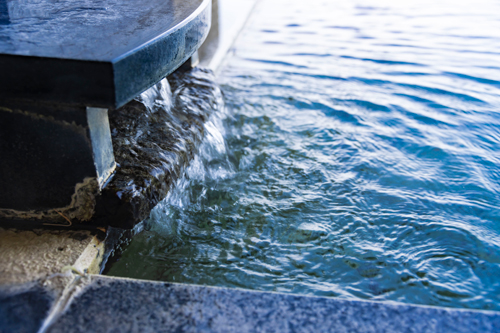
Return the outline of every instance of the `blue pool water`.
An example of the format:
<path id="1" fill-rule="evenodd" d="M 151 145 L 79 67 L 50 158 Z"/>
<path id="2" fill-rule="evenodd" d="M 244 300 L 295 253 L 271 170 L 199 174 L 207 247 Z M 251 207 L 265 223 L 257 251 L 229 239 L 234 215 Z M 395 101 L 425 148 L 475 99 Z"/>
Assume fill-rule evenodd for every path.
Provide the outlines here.
<path id="1" fill-rule="evenodd" d="M 492 0 L 466 1 L 301 1 L 261 0 L 217 78 L 224 94 L 225 108 L 206 125 L 206 138 L 197 157 L 165 201 L 161 203 L 107 274 L 120 276 L 282 292 L 470 308 L 500 310 L 500 2 Z"/>

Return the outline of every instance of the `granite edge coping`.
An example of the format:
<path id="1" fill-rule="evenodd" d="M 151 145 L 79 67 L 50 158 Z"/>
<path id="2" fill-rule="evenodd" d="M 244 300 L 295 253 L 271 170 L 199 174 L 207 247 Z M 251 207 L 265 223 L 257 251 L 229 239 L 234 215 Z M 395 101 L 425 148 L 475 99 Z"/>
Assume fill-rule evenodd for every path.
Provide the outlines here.
<path id="1" fill-rule="evenodd" d="M 391 301 L 377 301 L 333 298 L 325 297 L 207 286 L 112 277 L 97 275 L 90 275 L 84 279 L 78 292 L 74 293 L 64 309 L 59 313 L 47 327 L 47 332 L 83 332 L 97 329 L 101 331 L 178 331 L 229 332 L 237 330 L 241 332 L 266 331 L 287 332 L 291 331 L 382 332 L 468 332 L 472 331 L 485 332 L 498 332 L 500 328 L 500 312 L 484 310 L 460 309 L 423 305 L 408 304 Z"/>
<path id="2" fill-rule="evenodd" d="M 178 30 L 181 29 L 187 25 L 206 10 L 206 8 L 210 6 L 212 0 L 202 0 L 202 3 L 192 13 L 187 16 L 180 22 L 174 26 L 155 37 L 143 43 L 120 55 L 109 60 L 109 62 L 117 62 L 135 53 L 148 46 L 157 42 Z"/>
<path id="3" fill-rule="evenodd" d="M 462 308 L 456 308 L 439 306 L 422 304 L 406 303 L 396 301 L 388 300 L 385 301 L 349 298 L 329 297 L 304 294 L 278 292 L 274 291 L 268 291 L 249 289 L 234 287 L 225 287 L 186 283 L 176 282 L 157 281 L 153 280 L 141 279 L 95 274 L 90 273 L 87 278 L 103 280 L 107 282 L 127 282 L 143 284 L 160 285 L 183 288 L 191 288 L 210 289 L 216 291 L 252 293 L 252 294 L 275 295 L 289 297 L 297 297 L 306 299 L 333 300 L 343 302 L 363 303 L 370 304 L 398 306 L 410 307 L 437 310 L 456 312 L 474 312 L 492 315 L 500 316 L 500 311 Z"/>
<path id="4" fill-rule="evenodd" d="M 281 332 L 298 331 L 375 332 L 466 332 L 470 331 L 489 332 L 500 331 L 500 312 L 483 310 L 451 308 L 386 301 L 358 300 L 230 288 L 97 275 L 103 252 L 101 248 L 105 244 L 94 236 L 73 264 L 74 269 L 58 287 L 45 284 L 50 277 L 41 278 L 21 285 L 0 286 L 0 297 L 8 296 L 22 312 L 9 323 L 0 322 L 0 332 L 6 332 L 15 325 L 27 325 L 39 332 L 83 332 L 91 330 L 110 331 L 117 327 L 127 331 L 170 331 L 180 329 L 184 331 L 215 331 L 226 332 L 237 330 L 242 332 L 259 331 L 274 331 Z M 20 324 L 23 315 L 33 317 Z"/>
<path id="5" fill-rule="evenodd" d="M 194 54 L 204 42 L 211 27 L 211 0 L 203 0 L 196 10 L 172 28 L 127 52 L 111 60 L 115 90 L 114 108 L 122 106 L 176 70 Z M 175 50 L 171 46 L 175 43 Z M 136 77 L 130 81 L 129 77 Z"/>

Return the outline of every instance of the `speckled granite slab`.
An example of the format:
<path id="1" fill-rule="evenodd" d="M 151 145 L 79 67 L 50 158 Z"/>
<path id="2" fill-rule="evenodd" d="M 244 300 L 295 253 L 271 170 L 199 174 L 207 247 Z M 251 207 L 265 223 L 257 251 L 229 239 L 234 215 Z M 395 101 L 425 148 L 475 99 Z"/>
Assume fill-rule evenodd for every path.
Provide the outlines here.
<path id="1" fill-rule="evenodd" d="M 211 0 L 90 0 L 76 1 L 1 0 L 0 6 L 0 98 L 18 98 L 82 104 L 89 106 L 116 107 L 121 106 L 175 70 L 197 50 L 210 30 Z"/>
<path id="2" fill-rule="evenodd" d="M 71 303 L 65 312 L 49 328 L 48 332 L 265 332 L 461 332 L 500 332 L 500 313 L 492 312 L 472 311 L 389 303 L 343 300 L 332 298 L 323 298 L 219 288 L 112 278 L 93 275 L 92 281 Z"/>

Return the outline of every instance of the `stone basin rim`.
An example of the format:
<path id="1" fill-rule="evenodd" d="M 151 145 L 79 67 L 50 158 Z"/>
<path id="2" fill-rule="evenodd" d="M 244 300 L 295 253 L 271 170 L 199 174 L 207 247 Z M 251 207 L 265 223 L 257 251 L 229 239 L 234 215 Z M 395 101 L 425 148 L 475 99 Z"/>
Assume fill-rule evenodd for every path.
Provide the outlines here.
<path id="1" fill-rule="evenodd" d="M 114 58 L 109 62 L 115 63 L 135 53 L 139 50 L 150 45 L 166 36 L 171 34 L 180 29 L 186 25 L 199 15 L 211 4 L 211 0 L 204 0 L 197 9 L 187 17 L 179 23 L 173 27 L 161 34 L 128 51 L 121 55 Z"/>
<path id="2" fill-rule="evenodd" d="M 90 57 L 79 57 L 65 56 L 57 57 L 41 55 L 34 54 L 34 55 L 25 54 L 9 53 L 4 52 L 0 51 L 0 56 L 7 56 L 31 58 L 52 59 L 60 59 L 78 61 L 86 62 L 105 63 L 115 63 L 137 52 L 141 49 L 150 45 L 182 28 L 190 22 L 200 14 L 205 8 L 211 4 L 211 0 L 202 0 L 201 4 L 197 7 L 198 8 L 180 22 L 166 31 L 152 38 L 133 48 L 132 49 L 112 58 L 108 59 L 103 59 L 105 58 L 98 59 Z"/>
<path id="3" fill-rule="evenodd" d="M 7 48 L 0 51 L 0 69 L 4 73 L 0 79 L 0 100 L 29 100 L 38 103 L 43 102 L 107 108 L 117 108 L 123 105 L 177 69 L 194 54 L 205 40 L 211 27 L 211 0 L 193 0 L 177 13 L 158 13 L 164 20 L 154 25 L 147 25 L 135 35 L 130 35 L 133 41 L 113 52 L 105 52 L 101 54 L 94 54 L 91 50 L 96 50 L 105 45 L 109 34 L 95 40 L 86 38 L 79 42 L 90 46 L 79 54 L 72 51 L 69 43 L 70 51 L 58 53 L 53 52 L 61 45 L 47 43 L 54 50 L 46 52 L 45 46 L 32 48 L 31 54 L 20 54 Z M 120 40 L 128 39 L 127 33 L 116 30 L 117 39 L 106 48 L 112 50 Z M 136 24 L 144 17 L 139 15 L 132 18 Z M 171 1 L 165 1 L 166 7 Z"/>

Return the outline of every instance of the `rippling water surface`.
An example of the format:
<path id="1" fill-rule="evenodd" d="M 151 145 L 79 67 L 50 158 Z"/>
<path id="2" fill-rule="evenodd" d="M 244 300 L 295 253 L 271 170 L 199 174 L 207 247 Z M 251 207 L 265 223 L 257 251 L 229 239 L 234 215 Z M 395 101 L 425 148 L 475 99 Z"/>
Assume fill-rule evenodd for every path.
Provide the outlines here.
<path id="1" fill-rule="evenodd" d="M 206 138 L 199 153 L 168 198 L 154 210 L 143 231 L 138 233 L 108 274 L 149 279 L 295 293 L 404 302 L 457 307 L 500 310 L 500 2 L 496 1 L 303 1 L 261 0 L 219 77 L 227 107 L 205 125 Z"/>

